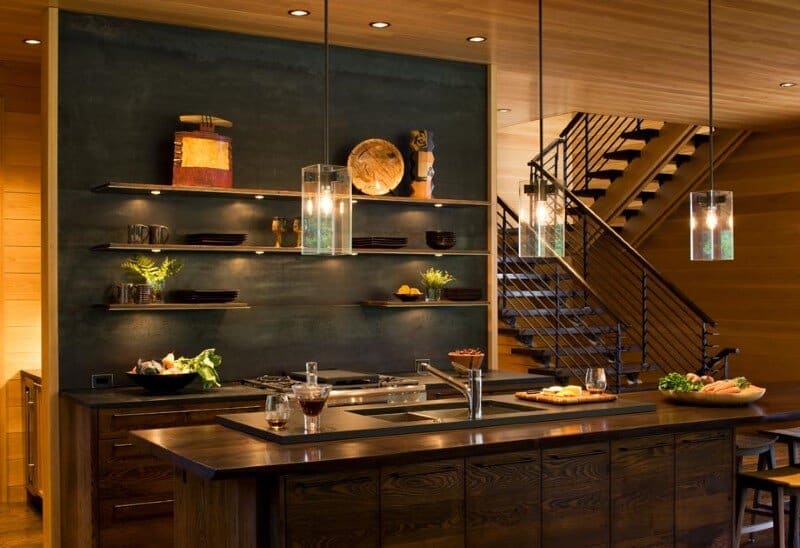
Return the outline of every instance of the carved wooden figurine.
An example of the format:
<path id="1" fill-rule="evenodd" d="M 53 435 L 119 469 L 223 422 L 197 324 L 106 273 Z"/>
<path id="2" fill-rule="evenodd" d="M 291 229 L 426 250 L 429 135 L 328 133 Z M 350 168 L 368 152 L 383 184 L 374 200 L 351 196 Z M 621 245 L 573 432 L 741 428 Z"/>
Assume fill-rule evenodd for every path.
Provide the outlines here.
<path id="1" fill-rule="evenodd" d="M 432 178 L 435 172 L 433 166 L 435 159 L 433 152 L 434 147 L 433 134 L 430 130 L 412 130 L 410 144 L 411 153 L 410 157 L 411 161 L 411 197 L 418 198 L 431 198 L 433 189 Z"/>
<path id="2" fill-rule="evenodd" d="M 232 122 L 209 115 L 181 115 L 179 121 L 189 124 L 199 124 L 197 131 L 179 131 L 175 133 L 172 185 L 176 186 L 232 187 L 232 149 L 231 138 L 215 133 L 215 127 L 232 127 Z"/>

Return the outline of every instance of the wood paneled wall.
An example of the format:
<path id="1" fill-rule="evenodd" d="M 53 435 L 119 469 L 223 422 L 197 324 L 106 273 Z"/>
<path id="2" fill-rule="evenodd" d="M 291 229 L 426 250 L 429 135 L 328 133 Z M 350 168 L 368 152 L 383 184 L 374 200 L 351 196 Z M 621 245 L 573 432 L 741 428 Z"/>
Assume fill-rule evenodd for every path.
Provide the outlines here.
<path id="1" fill-rule="evenodd" d="M 39 65 L 30 63 L 0 62 L 0 501 L 24 501 L 24 480 L 22 430 L 22 408 L 19 370 L 40 368 L 40 204 L 40 138 Z"/>
<path id="2" fill-rule="evenodd" d="M 729 262 L 693 263 L 689 261 L 689 240 L 688 202 L 663 223 L 640 247 L 643 254 L 660 270 L 680 287 L 718 322 L 721 336 L 715 337 L 721 346 L 739 346 L 743 353 L 731 360 L 731 375 L 744 375 L 757 382 L 800 379 L 800 229 L 800 132 L 796 129 L 754 134 L 716 171 L 716 188 L 734 191 L 735 261 Z"/>

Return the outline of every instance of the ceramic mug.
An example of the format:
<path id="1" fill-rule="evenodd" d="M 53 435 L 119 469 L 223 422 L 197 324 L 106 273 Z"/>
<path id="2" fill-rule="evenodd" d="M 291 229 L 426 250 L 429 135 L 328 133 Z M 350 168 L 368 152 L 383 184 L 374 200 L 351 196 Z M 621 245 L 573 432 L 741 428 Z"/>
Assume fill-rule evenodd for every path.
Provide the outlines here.
<path id="1" fill-rule="evenodd" d="M 149 242 L 152 244 L 164 244 L 168 242 L 170 234 L 168 227 L 163 225 L 149 225 Z"/>
<path id="2" fill-rule="evenodd" d="M 128 226 L 128 243 L 135 244 L 139 244 L 148 243 L 150 234 L 150 230 L 148 226 L 143 224 L 132 224 Z"/>

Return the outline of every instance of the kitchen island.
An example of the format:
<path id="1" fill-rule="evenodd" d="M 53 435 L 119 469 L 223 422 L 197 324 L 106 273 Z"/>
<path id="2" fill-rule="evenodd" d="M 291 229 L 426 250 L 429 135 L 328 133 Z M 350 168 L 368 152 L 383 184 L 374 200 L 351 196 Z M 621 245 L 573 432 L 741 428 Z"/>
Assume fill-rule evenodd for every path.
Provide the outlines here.
<path id="1" fill-rule="evenodd" d="M 284 445 L 268 442 L 217 424 L 133 432 L 134 441 L 175 465 L 175 546 L 269 546 L 296 545 L 399 546 L 403 545 L 486 546 L 499 542 L 548 546 L 731 546 L 734 520 L 734 427 L 764 420 L 800 420 L 796 384 L 768 386 L 767 395 L 757 404 L 741 407 L 702 408 L 667 403 L 658 392 L 624 395 L 625 400 L 655 403 L 656 410 L 651 412 L 325 442 Z"/>

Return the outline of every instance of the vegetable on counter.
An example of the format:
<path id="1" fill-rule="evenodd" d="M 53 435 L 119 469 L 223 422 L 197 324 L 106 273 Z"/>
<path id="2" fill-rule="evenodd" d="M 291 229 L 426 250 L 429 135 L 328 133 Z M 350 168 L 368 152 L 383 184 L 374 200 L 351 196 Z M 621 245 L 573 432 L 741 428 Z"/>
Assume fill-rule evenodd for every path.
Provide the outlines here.
<path id="1" fill-rule="evenodd" d="M 699 376 L 694 373 L 688 373 L 684 375 L 674 372 L 659 379 L 658 386 L 660 390 L 683 392 L 698 392 L 714 394 L 736 394 L 752 385 L 745 377 L 737 377 L 733 379 L 714 380 L 712 376 Z"/>
<path id="2" fill-rule="evenodd" d="M 155 360 L 139 360 L 137 364 L 129 373 L 145 375 L 171 375 L 195 372 L 202 378 L 204 390 L 220 386 L 220 379 L 217 369 L 222 364 L 222 357 L 212 348 L 203 350 L 200 354 L 192 358 L 181 357 L 176 359 L 173 353 L 167 354 L 161 361 Z"/>

